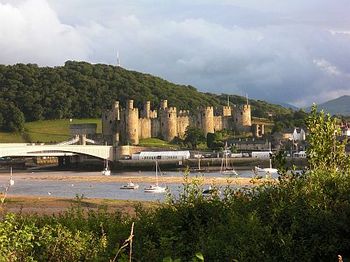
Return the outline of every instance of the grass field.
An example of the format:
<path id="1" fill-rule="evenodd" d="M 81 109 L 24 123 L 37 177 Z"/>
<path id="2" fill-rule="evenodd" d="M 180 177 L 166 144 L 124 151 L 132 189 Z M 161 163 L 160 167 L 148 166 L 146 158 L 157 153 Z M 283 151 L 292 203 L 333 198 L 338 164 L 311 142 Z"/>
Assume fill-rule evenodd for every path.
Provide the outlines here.
<path id="1" fill-rule="evenodd" d="M 24 139 L 20 133 L 10 133 L 0 132 L 0 143 L 21 143 L 25 142 Z"/>
<path id="2" fill-rule="evenodd" d="M 0 143 L 4 143 L 37 142 L 46 142 L 44 143 L 53 142 L 59 142 L 67 140 L 70 138 L 69 125 L 72 124 L 93 123 L 97 123 L 97 133 L 101 133 L 102 128 L 100 119 L 74 119 L 71 121 L 68 119 L 62 119 L 58 120 L 49 120 L 30 122 L 25 123 L 25 130 L 22 134 L 16 133 L 0 133 Z"/>
<path id="3" fill-rule="evenodd" d="M 169 142 L 156 138 L 149 138 L 145 139 L 141 139 L 139 142 L 140 147 L 141 146 L 148 147 L 152 147 L 169 148 L 178 149 L 179 147 L 178 145 L 170 144 Z"/>

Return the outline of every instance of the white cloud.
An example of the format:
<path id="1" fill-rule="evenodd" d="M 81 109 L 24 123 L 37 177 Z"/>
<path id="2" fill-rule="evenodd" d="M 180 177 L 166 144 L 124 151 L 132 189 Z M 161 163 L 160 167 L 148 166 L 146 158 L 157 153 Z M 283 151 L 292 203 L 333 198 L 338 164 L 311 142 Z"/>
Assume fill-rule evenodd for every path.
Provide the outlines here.
<path id="1" fill-rule="evenodd" d="M 331 64 L 331 63 L 324 59 L 314 59 L 313 62 L 315 65 L 328 74 L 333 76 L 337 76 L 341 75 L 341 73 L 337 67 Z"/>
<path id="2" fill-rule="evenodd" d="M 61 23 L 56 14 L 44 0 L 28 0 L 26 1 L 16 1 L 15 4 L 11 3 L 0 3 L 0 50 L 0 59 L 1 63 L 10 64 L 19 62 L 28 63 L 37 63 L 43 65 L 53 65 L 62 64 L 65 60 L 74 59 L 80 60 L 88 58 L 89 50 L 84 39 L 77 29 L 72 26 Z"/>

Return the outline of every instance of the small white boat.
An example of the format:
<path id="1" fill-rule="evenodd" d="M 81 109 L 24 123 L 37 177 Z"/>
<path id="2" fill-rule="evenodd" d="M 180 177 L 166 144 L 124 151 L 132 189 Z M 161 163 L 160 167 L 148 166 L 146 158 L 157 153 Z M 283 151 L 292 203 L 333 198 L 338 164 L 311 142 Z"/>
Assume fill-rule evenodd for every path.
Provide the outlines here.
<path id="1" fill-rule="evenodd" d="M 220 190 L 216 188 L 211 188 L 213 187 L 209 186 L 208 189 L 203 190 L 202 194 L 205 195 L 217 194 L 220 195 L 221 193 L 221 191 Z"/>
<path id="2" fill-rule="evenodd" d="M 158 163 L 156 160 L 156 170 L 155 174 L 156 180 L 156 184 L 153 184 L 148 187 L 144 188 L 144 192 L 149 193 L 162 193 L 166 192 L 166 187 L 159 186 L 158 181 Z"/>
<path id="3" fill-rule="evenodd" d="M 106 176 L 110 176 L 111 175 L 111 171 L 108 166 L 108 161 L 106 158 L 105 162 L 105 166 L 101 173 L 102 173 L 102 175 Z"/>
<path id="4" fill-rule="evenodd" d="M 135 184 L 131 182 L 127 183 L 127 184 L 120 187 L 120 189 L 133 190 L 135 190 L 139 188 L 139 185 L 137 184 Z"/>
<path id="5" fill-rule="evenodd" d="M 257 166 L 255 166 L 253 172 L 254 170 L 255 175 L 264 176 L 269 176 L 273 175 L 278 174 L 278 169 L 274 168 L 272 168 L 272 162 L 270 158 L 270 167 L 266 168 L 261 168 Z"/>
<path id="6" fill-rule="evenodd" d="M 151 185 L 143 190 L 145 191 L 143 192 L 150 193 L 164 193 L 166 191 L 166 187 L 162 187 L 156 184 L 155 185 Z"/>

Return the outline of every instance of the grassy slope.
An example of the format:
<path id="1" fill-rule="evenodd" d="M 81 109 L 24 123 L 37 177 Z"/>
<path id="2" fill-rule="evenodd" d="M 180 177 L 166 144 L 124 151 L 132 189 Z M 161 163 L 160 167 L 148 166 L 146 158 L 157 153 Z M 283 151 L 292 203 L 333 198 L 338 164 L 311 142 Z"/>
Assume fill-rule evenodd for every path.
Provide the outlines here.
<path id="1" fill-rule="evenodd" d="M 13 133 L 0 133 L 0 143 L 29 142 L 59 142 L 64 141 L 70 138 L 69 127 L 70 124 L 91 123 L 97 123 L 97 133 L 101 133 L 101 119 L 73 119 L 71 123 L 69 119 L 62 119 L 60 120 L 47 120 L 41 121 L 29 122 L 25 124 L 25 130 L 23 134 Z"/>
<path id="2" fill-rule="evenodd" d="M 141 139 L 139 143 L 140 146 L 151 147 L 169 148 L 171 148 L 178 149 L 179 147 L 178 145 L 170 144 L 169 142 L 156 138 L 148 138 L 146 139 Z"/>
<path id="3" fill-rule="evenodd" d="M 25 142 L 24 139 L 20 133 L 10 133 L 0 132 L 0 143 L 21 143 Z"/>

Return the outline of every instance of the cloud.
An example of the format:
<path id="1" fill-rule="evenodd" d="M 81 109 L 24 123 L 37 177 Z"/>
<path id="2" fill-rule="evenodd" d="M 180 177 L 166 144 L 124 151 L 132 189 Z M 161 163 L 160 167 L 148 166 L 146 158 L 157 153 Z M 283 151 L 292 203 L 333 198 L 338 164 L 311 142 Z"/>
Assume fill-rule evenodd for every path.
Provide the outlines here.
<path id="1" fill-rule="evenodd" d="M 43 65 L 54 65 L 61 64 L 65 61 L 71 59 L 83 60 L 88 58 L 89 50 L 85 40 L 77 28 L 60 22 L 54 10 L 53 11 L 46 1 L 42 0 L 29 0 L 27 1 L 13 1 L 6 3 L 0 3 L 0 62 L 7 64 L 11 64 L 20 62 L 25 63 L 37 63 Z"/>
<path id="2" fill-rule="evenodd" d="M 190 84 L 203 91 L 244 95 L 248 93 L 250 97 L 272 101 L 280 101 L 292 103 L 302 106 L 307 105 L 314 101 L 321 102 L 329 98 L 326 94 L 339 95 L 347 93 L 350 69 L 349 30 L 350 18 L 347 14 L 350 8 L 348 2 L 344 0 L 337 2 L 327 0 L 293 1 L 268 0 L 263 3 L 259 0 L 185 1 L 150 1 L 80 0 L 71 1 L 41 0 L 0 1 L 0 47 L 6 51 L 0 53 L 1 63 L 29 62 L 44 65 L 57 65 L 72 59 L 103 63 L 116 64 L 118 50 L 123 67 L 157 75 L 177 83 Z"/>

